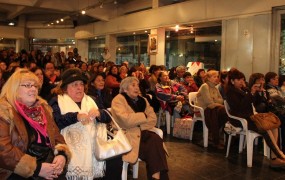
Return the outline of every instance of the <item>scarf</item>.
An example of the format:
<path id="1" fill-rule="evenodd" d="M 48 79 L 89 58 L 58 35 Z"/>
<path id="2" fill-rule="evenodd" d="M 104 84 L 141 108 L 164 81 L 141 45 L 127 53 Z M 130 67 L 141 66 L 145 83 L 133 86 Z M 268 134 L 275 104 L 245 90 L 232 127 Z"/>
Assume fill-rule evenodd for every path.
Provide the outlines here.
<path id="1" fill-rule="evenodd" d="M 86 125 L 82 125 L 81 121 L 71 125 L 61 130 L 61 134 L 63 135 L 66 142 L 72 153 L 72 155 L 69 165 L 68 163 L 68 168 L 66 176 L 67 180 L 79 179 L 88 180 L 92 180 L 95 178 L 102 177 L 104 176 L 105 162 L 103 161 L 97 161 L 95 157 L 94 151 L 95 141 L 94 141 L 96 134 L 96 128 L 94 123 L 90 123 Z M 96 104 L 93 99 L 85 94 L 81 102 L 81 108 L 66 94 L 62 95 L 58 95 L 58 102 L 62 115 L 67 114 L 65 113 L 72 112 L 87 113 L 93 108 L 98 108 Z"/>
<path id="2" fill-rule="evenodd" d="M 27 107 L 27 106 L 17 101 L 15 101 L 16 108 L 19 113 L 20 113 L 33 129 L 37 132 L 38 136 L 37 143 L 42 143 L 40 133 L 44 138 L 48 139 L 47 128 L 47 120 L 42 106 L 37 102 L 32 106 L 31 107 Z M 46 144 L 49 146 L 50 146 L 50 144 Z M 50 141 L 45 141 L 48 142 Z"/>
<path id="3" fill-rule="evenodd" d="M 136 112 L 144 112 L 146 108 L 146 103 L 145 99 L 140 96 L 136 96 L 138 97 L 135 99 L 130 98 L 126 93 L 121 93 L 125 98 L 128 104 L 134 111 L 134 112 L 138 113 Z"/>

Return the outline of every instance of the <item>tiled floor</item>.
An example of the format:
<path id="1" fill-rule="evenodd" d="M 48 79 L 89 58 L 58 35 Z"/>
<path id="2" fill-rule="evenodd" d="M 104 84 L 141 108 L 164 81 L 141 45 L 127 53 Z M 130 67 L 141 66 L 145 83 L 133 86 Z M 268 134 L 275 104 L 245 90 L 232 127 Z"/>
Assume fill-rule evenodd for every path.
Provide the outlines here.
<path id="1" fill-rule="evenodd" d="M 238 154 L 238 143 L 237 138 L 232 144 L 230 153 L 228 158 L 225 157 L 225 150 L 217 150 L 211 147 L 205 148 L 202 145 L 202 135 L 198 133 L 196 133 L 192 142 L 171 137 L 170 135 L 164 137 L 164 139 L 170 155 L 168 159 L 169 171 L 169 176 L 171 180 L 191 180 L 189 179 L 198 180 L 212 179 L 227 180 L 241 180 L 262 179 L 266 180 L 279 179 L 285 179 L 285 169 L 274 170 L 269 167 L 269 160 L 263 156 L 263 150 L 262 143 L 255 147 L 254 151 L 253 166 L 252 168 L 248 168 L 246 162 L 246 150 L 244 150 L 242 154 Z M 144 162 L 140 162 L 139 175 L 139 179 L 146 180 L 146 171 Z"/>

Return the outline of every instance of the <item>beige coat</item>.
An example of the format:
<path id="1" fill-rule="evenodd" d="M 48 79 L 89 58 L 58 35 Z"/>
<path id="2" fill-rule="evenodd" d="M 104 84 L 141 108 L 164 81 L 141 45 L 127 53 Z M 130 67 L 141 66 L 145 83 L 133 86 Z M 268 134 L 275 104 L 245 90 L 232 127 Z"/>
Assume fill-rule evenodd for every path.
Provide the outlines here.
<path id="1" fill-rule="evenodd" d="M 121 128 L 126 129 L 126 135 L 132 146 L 132 150 L 130 152 L 123 156 L 123 161 L 130 162 L 128 163 L 133 163 L 137 162 L 139 149 L 141 132 L 143 130 L 149 130 L 153 128 L 156 124 L 157 120 L 156 114 L 154 113 L 153 109 L 146 100 L 146 108 L 144 113 L 140 112 L 136 113 L 133 110 L 128 104 L 124 96 L 120 94 L 118 94 L 113 100 L 112 102 L 111 109 L 112 114 L 114 118 Z M 147 117 L 145 115 L 146 113 Z"/>
<path id="2" fill-rule="evenodd" d="M 223 104 L 223 99 L 219 91 L 215 86 L 214 84 L 208 81 L 202 85 L 199 89 L 197 96 L 197 105 L 203 108 L 204 109 L 208 108 L 212 109 L 218 106 L 224 105 Z"/>

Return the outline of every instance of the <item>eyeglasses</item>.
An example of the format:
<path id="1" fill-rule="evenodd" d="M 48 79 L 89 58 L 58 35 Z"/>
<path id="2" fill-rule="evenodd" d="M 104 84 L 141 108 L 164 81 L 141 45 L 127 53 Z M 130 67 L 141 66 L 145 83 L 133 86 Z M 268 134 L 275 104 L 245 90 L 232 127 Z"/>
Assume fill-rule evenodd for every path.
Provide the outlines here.
<path id="1" fill-rule="evenodd" d="M 25 88 L 31 89 L 29 88 L 35 87 L 37 90 L 39 86 L 35 84 L 21 84 L 20 86 L 27 87 Z"/>

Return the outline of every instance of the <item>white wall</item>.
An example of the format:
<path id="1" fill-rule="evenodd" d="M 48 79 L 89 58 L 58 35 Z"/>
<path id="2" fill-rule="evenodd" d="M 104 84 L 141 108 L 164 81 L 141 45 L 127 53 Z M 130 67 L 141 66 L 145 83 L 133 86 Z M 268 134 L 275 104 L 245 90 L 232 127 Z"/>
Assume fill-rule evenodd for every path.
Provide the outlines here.
<path id="1" fill-rule="evenodd" d="M 271 70 L 269 65 L 270 63 L 270 40 L 271 14 L 265 14 L 263 15 L 259 15 L 241 18 L 238 18 L 226 20 L 223 21 L 222 50 L 222 55 L 221 68 L 226 70 L 232 67 L 236 67 L 245 73 L 246 77 L 249 77 L 250 74 L 256 72 L 265 73 Z"/>

